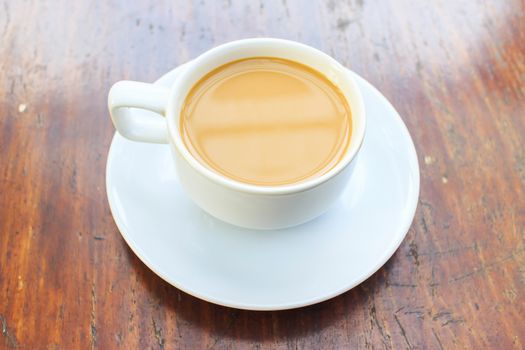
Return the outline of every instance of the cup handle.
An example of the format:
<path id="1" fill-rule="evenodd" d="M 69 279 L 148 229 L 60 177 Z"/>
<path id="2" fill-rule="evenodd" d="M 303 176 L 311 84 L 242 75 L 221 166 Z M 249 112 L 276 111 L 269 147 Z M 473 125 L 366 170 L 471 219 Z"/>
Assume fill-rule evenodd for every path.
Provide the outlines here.
<path id="1" fill-rule="evenodd" d="M 119 81 L 112 86 L 109 92 L 108 99 L 108 106 L 112 121 L 118 132 L 124 137 L 134 141 L 163 144 L 168 143 L 168 135 L 167 124 L 164 116 L 169 94 L 169 89 L 156 85 L 133 81 Z M 151 115 L 140 115 L 140 113 L 134 112 L 129 108 L 138 108 L 154 112 L 159 116 Z"/>

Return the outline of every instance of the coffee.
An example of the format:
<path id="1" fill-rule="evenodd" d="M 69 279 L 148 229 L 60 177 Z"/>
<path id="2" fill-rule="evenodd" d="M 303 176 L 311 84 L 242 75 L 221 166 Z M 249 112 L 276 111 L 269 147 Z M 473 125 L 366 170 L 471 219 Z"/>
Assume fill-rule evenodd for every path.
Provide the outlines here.
<path id="1" fill-rule="evenodd" d="M 278 58 L 257 57 L 235 61 L 219 67 L 209 73 L 196 83 L 187 96 L 180 117 L 180 129 L 185 146 L 195 158 L 208 168 L 231 179 L 254 185 L 275 186 L 298 183 L 321 176 L 334 167 L 342 158 L 348 146 L 351 134 L 351 110 L 341 90 L 325 76 L 313 69 L 297 62 Z"/>

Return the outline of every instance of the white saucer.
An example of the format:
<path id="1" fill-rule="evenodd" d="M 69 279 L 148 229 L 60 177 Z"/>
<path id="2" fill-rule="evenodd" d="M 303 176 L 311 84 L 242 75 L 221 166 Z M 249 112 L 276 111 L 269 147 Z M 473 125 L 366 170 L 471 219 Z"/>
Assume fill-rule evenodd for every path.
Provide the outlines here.
<path id="1" fill-rule="evenodd" d="M 329 212 L 310 222 L 294 228 L 277 231 L 255 231 L 239 228 L 222 222 L 204 213 L 186 197 L 177 181 L 169 146 L 139 143 L 126 140 L 118 134 L 114 136 L 108 156 L 106 179 L 108 198 L 113 216 L 124 239 L 139 258 L 153 271 L 172 285 L 196 297 L 218 304 L 242 309 L 259 310 L 274 310 L 294 308 L 320 302 L 338 295 L 356 286 L 377 271 L 393 254 L 407 233 L 415 213 L 419 194 L 419 174 L 418 161 L 412 140 L 400 117 L 383 95 L 361 77 L 354 75 L 362 91 L 368 118 L 367 132 L 354 174 L 341 199 Z M 155 82 L 161 85 L 169 85 L 177 73 L 177 68 Z"/>

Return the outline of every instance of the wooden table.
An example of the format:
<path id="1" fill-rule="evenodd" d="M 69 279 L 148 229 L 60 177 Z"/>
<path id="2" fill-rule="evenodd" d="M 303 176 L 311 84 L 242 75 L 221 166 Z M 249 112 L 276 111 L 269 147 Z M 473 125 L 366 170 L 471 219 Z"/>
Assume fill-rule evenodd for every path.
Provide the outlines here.
<path id="1" fill-rule="evenodd" d="M 525 2 L 517 0 L 412 1 L 408 0 L 302 1 L 173 1 L 6 1 L 0 7 L 0 348 L 41 349 L 147 349 L 258 348 L 475 349 L 523 349 L 525 345 Z M 114 130 L 107 114 L 106 97 L 110 84 L 122 79 L 153 81 L 163 73 L 219 43 L 255 35 L 295 39 L 325 51 L 373 83 L 393 102 L 410 130 L 418 152 L 421 170 L 421 196 L 413 225 L 399 250 L 379 272 L 351 291 L 319 305 L 281 312 L 248 312 L 216 306 L 183 293 L 157 277 L 126 246 L 111 217 L 105 193 L 105 161 Z"/>

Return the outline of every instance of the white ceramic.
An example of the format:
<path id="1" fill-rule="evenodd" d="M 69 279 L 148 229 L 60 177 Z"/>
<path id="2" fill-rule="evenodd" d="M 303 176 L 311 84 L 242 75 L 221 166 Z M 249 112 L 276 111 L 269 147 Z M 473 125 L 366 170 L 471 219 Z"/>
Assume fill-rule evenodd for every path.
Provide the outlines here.
<path id="1" fill-rule="evenodd" d="M 264 231 L 243 229 L 217 220 L 200 210 L 184 193 L 175 173 L 169 146 L 132 142 L 115 133 L 108 158 L 106 179 L 108 197 L 112 213 L 122 235 L 135 254 L 153 271 L 172 285 L 194 296 L 214 303 L 242 309 L 263 310 L 289 309 L 312 304 L 337 296 L 362 282 L 380 268 L 392 255 L 403 239 L 411 224 L 417 204 L 419 191 L 419 169 L 415 149 L 407 129 L 393 107 L 379 92 L 363 79 L 353 75 L 362 92 L 368 115 L 368 129 L 353 176 L 334 207 L 322 216 L 305 224 L 284 230 Z M 170 86 L 178 72 L 174 70 L 162 77 L 155 85 Z M 138 114 L 153 114 L 139 109 Z"/>
<path id="2" fill-rule="evenodd" d="M 108 103 L 113 122 L 120 133 L 131 140 L 156 143 L 171 143 L 178 176 L 183 188 L 196 204 L 210 214 L 227 222 L 243 227 L 261 229 L 273 229 L 293 226 L 315 218 L 327 210 L 343 191 L 356 164 L 356 157 L 365 135 L 365 113 L 361 94 L 350 72 L 332 58 L 320 51 L 300 43 L 280 39 L 259 38 L 235 41 L 213 48 L 187 64 L 168 88 L 144 83 L 125 81 L 116 83 L 110 90 Z M 244 58 L 265 56 L 284 58 L 303 63 L 322 73 L 341 89 L 349 103 L 352 113 L 352 134 L 349 146 L 341 161 L 332 169 L 322 176 L 304 182 L 282 186 L 259 186 L 238 182 L 215 172 L 196 160 L 185 147 L 179 128 L 179 115 L 188 92 L 205 74 L 226 63 Z M 166 122 L 157 116 L 149 118 L 129 113 L 129 107 L 142 108 L 166 115 Z"/>

